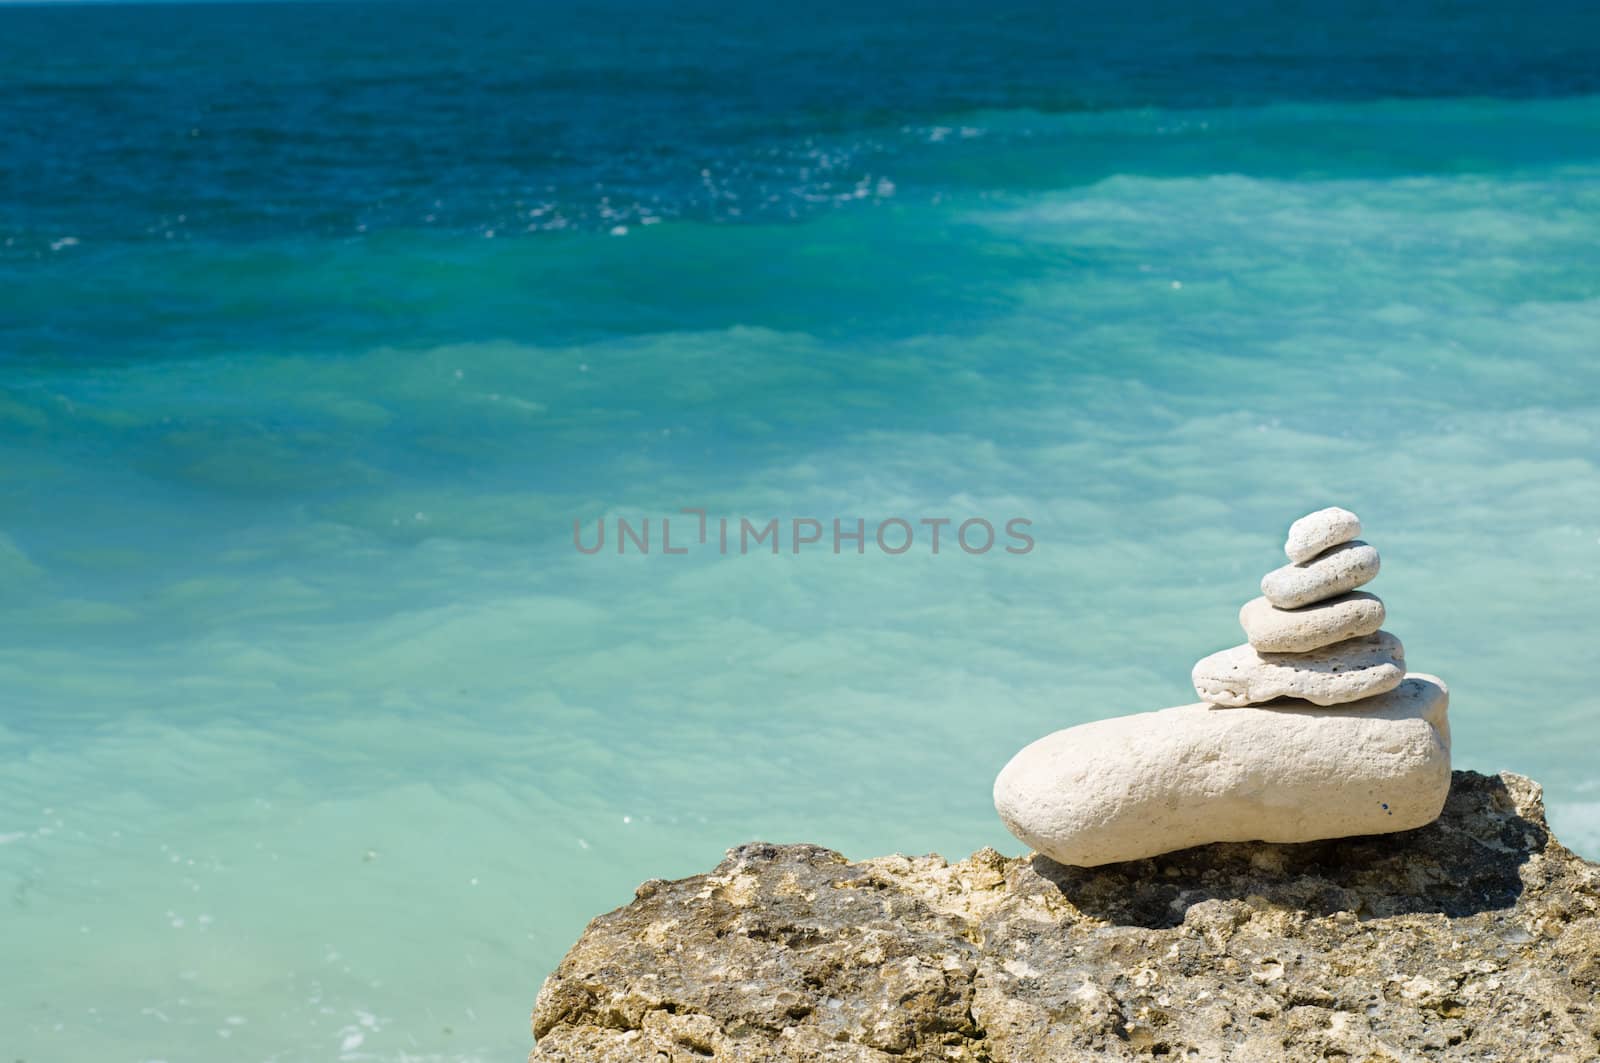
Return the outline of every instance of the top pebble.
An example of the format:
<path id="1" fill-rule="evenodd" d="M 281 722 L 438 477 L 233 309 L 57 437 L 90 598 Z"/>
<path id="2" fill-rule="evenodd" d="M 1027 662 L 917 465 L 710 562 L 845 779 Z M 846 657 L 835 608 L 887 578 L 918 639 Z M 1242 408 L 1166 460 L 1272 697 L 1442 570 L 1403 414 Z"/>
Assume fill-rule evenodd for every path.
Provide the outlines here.
<path id="1" fill-rule="evenodd" d="M 1298 564 L 1314 557 L 1330 548 L 1354 539 L 1362 533 L 1361 521 L 1356 514 L 1340 507 L 1329 507 L 1309 514 L 1295 521 L 1290 527 L 1285 547 L 1285 553 L 1291 562 Z"/>

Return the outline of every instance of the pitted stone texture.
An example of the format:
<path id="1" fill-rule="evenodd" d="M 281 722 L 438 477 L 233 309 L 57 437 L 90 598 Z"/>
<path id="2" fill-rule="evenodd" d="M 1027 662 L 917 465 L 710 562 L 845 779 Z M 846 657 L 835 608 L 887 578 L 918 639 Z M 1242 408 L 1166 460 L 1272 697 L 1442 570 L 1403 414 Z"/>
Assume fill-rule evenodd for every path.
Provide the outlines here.
<path id="1" fill-rule="evenodd" d="M 1247 643 L 1209 655 L 1194 666 L 1192 678 L 1197 695 L 1205 701 L 1221 706 L 1238 707 L 1265 703 L 1281 697 L 1299 698 L 1321 706 L 1349 703 L 1394 689 L 1405 676 L 1404 649 L 1398 638 L 1384 630 L 1303 653 L 1261 653 Z"/>
<path id="2" fill-rule="evenodd" d="M 1410 829 L 1432 821 L 1444 803 L 1450 775 L 1446 688 L 1434 677 L 1414 674 L 1395 691 L 1353 706 L 1319 710 L 1305 705 L 1227 709 L 1204 703 L 1098 721 L 1057 732 L 1027 746 L 1002 769 L 993 790 L 1001 821 L 1021 840 L 1060 863 L 1085 866 L 1137 859 L 1209 842 L 1257 840 L 1287 842 Z"/>
<path id="3" fill-rule="evenodd" d="M 1261 592 L 1275 606 L 1285 609 L 1297 608 L 1350 591 L 1372 580 L 1379 574 L 1380 560 L 1377 549 L 1364 542 L 1357 540 L 1337 546 L 1305 563 L 1287 565 L 1268 573 L 1261 581 Z"/>
<path id="4" fill-rule="evenodd" d="M 744 845 L 711 872 L 676 882 L 650 882 L 628 906 L 594 920 L 543 987 L 534 1012 L 535 1063 L 953 1063 L 1104 1063 L 1192 1059 L 1255 1063 L 1307 1060 L 1574 1061 L 1595 1059 L 1600 1033 L 1600 867 L 1581 860 L 1548 835 L 1537 784 L 1519 776 L 1459 772 L 1439 822 L 1410 832 L 1291 845 L 1220 844 L 1091 869 L 1067 868 L 1040 856 L 1011 859 L 987 849 L 953 865 L 935 857 L 885 857 L 858 863 L 812 846 Z"/>
<path id="5" fill-rule="evenodd" d="M 1303 653 L 1349 639 L 1377 632 L 1384 622 L 1386 614 L 1383 604 L 1375 595 L 1357 591 L 1292 610 L 1279 609 L 1264 597 L 1253 599 L 1240 609 L 1239 621 L 1251 646 L 1262 653 Z"/>
<path id="6" fill-rule="evenodd" d="M 1285 554 L 1292 563 L 1299 563 L 1310 559 L 1332 547 L 1357 538 L 1362 532 L 1361 520 L 1353 513 L 1340 507 L 1329 507 L 1309 514 L 1295 521 L 1290 527 L 1285 546 Z"/>

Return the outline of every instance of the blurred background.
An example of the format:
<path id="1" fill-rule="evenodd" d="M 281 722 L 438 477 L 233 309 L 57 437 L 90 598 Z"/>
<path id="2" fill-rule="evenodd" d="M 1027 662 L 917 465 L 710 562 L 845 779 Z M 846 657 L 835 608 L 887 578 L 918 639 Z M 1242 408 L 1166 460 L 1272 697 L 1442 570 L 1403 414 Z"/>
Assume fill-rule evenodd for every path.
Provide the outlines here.
<path id="1" fill-rule="evenodd" d="M 833 3 L 793 11 L 705 0 L 593 3 L 0 4 L 0 890 L 6 947 L 0 1050 L 13 1060 L 480 1060 L 521 1058 L 538 985 L 593 915 L 627 902 L 640 880 L 698 873 L 748 839 L 819 842 L 851 856 L 1021 848 L 993 816 L 989 784 L 1010 753 L 1051 729 L 1192 700 L 1191 663 L 1242 638 L 1236 620 L 1297 515 L 1328 504 L 1354 508 L 1386 562 L 1376 584 L 1411 666 L 1451 685 L 1457 767 L 1524 772 L 1544 782 L 1557 836 L 1600 858 L 1594 604 L 1600 565 L 1600 8 L 1578 3 L 1120 3 L 1111 10 L 1030 0 Z M 1032 553 L 578 554 L 572 521 L 659 520 L 687 506 L 734 519 L 1030 518 Z"/>

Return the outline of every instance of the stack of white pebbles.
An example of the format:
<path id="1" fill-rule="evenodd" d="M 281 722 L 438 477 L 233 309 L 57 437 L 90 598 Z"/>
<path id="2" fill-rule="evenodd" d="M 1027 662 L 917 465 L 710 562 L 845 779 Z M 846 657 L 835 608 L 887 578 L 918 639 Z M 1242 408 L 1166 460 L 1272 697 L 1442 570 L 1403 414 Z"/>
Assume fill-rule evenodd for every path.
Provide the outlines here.
<path id="1" fill-rule="evenodd" d="M 1192 672 L 1200 703 L 1091 723 L 1050 734 L 1021 750 L 1001 772 L 993 791 L 1000 817 L 1017 837 L 1058 862 L 1084 866 L 1134 859 L 1214 841 L 1293 842 L 1412 829 L 1432 821 L 1441 812 L 1450 784 L 1448 691 L 1437 677 L 1406 673 L 1400 640 L 1381 629 L 1385 608 L 1377 596 L 1355 591 L 1379 573 L 1378 551 L 1357 539 L 1362 525 L 1354 513 L 1335 507 L 1310 514 L 1292 524 L 1285 549 L 1290 562 L 1262 579 L 1262 594 L 1239 612 L 1247 643 L 1202 659 Z"/>
<path id="2" fill-rule="evenodd" d="M 1404 651 L 1399 639 L 1380 629 L 1386 615 L 1383 603 L 1374 595 L 1354 591 L 1378 575 L 1380 562 L 1377 550 L 1355 538 L 1362 531 L 1358 516 L 1335 506 L 1310 514 L 1291 525 L 1285 551 L 1292 563 L 1268 573 L 1261 581 L 1262 596 L 1247 603 L 1238 614 L 1248 643 L 1209 656 L 1196 663 L 1192 676 L 1197 694 L 1211 704 L 1236 707 L 1265 703 L 1280 697 L 1300 698 L 1321 706 L 1348 703 L 1391 691 L 1405 678 Z"/>

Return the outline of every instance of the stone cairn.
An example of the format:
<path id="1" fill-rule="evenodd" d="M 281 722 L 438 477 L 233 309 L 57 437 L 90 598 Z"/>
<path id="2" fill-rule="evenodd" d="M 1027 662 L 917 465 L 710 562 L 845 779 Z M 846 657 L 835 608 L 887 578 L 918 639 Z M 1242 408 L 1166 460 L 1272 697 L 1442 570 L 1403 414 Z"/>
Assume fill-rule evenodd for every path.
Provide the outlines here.
<path id="1" fill-rule="evenodd" d="M 1362 528 L 1359 518 L 1348 510 L 1331 506 L 1295 521 L 1289 531 L 1285 551 L 1291 563 L 1268 573 L 1261 581 L 1262 596 L 1247 602 L 1238 618 L 1248 640 L 1245 644 L 1210 655 L 1196 664 L 1191 675 L 1198 696 L 1213 705 L 1239 707 L 1260 704 L 1282 697 L 1300 698 L 1321 706 L 1349 703 L 1388 692 L 1399 686 L 1406 673 L 1401 641 L 1380 629 L 1386 615 L 1382 601 L 1374 595 L 1354 590 L 1376 578 L 1381 563 L 1376 549 L 1357 538 Z"/>
<path id="2" fill-rule="evenodd" d="M 1435 676 L 1406 673 L 1402 643 L 1382 628 L 1386 610 L 1377 596 L 1356 590 L 1379 574 L 1379 553 L 1357 537 L 1363 529 L 1355 513 L 1333 506 L 1294 521 L 1284 548 L 1290 563 L 1265 575 L 1261 597 L 1248 602 L 1238 614 L 1248 642 L 1199 660 L 1191 675 L 1200 703 L 1083 724 L 1043 737 L 1014 756 L 996 779 L 994 798 L 1000 816 L 1014 835 L 1057 862 L 1086 866 L 1129 860 L 1217 841 L 1294 842 L 1413 829 L 1437 819 L 1449 791 L 1448 688 Z"/>

